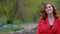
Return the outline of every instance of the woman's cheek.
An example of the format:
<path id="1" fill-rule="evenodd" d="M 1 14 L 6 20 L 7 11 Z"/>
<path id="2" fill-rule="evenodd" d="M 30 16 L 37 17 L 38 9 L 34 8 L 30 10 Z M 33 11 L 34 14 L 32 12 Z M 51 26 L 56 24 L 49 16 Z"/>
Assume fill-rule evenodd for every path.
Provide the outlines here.
<path id="1" fill-rule="evenodd" d="M 46 9 L 46 13 L 49 13 L 48 9 Z"/>
<path id="2" fill-rule="evenodd" d="M 50 14 L 51 13 L 53 12 L 53 9 L 47 10 L 49 9 L 46 9 L 46 13 Z"/>

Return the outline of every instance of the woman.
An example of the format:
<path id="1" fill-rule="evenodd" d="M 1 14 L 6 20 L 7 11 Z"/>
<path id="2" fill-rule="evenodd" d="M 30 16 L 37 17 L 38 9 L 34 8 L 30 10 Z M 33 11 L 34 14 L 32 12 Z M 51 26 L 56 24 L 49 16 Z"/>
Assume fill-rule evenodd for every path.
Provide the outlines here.
<path id="1" fill-rule="evenodd" d="M 39 24 L 37 29 L 37 33 L 35 34 L 60 34 L 60 19 L 58 15 L 58 13 L 55 7 L 50 3 L 46 3 L 45 5 L 44 3 L 44 7 L 42 11 L 42 15 L 39 21 Z"/>

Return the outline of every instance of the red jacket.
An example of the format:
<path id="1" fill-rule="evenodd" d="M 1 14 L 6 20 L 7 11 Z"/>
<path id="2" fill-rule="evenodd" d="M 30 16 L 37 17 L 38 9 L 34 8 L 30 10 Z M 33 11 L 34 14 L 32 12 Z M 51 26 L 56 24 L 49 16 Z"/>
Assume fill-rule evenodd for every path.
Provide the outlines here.
<path id="1" fill-rule="evenodd" d="M 60 20 L 54 19 L 54 22 L 51 29 L 50 26 L 50 25 L 48 21 L 48 19 L 47 17 L 45 23 L 44 20 L 41 18 L 40 17 L 38 28 L 37 26 L 37 30 L 36 34 L 60 34 L 60 23 L 59 25 L 60 21 Z"/>

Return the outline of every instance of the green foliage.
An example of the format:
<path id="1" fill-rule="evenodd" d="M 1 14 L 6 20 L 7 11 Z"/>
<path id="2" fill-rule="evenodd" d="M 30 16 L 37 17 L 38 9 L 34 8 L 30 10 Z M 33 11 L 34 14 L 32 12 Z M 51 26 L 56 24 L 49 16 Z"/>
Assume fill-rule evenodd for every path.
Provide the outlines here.
<path id="1" fill-rule="evenodd" d="M 16 0 L 5 0 L 7 1 L 2 0 L 0 3 L 0 15 L 3 15 L 0 17 L 6 17 L 7 19 L 8 20 L 12 19 L 13 12 L 16 10 L 15 6 Z"/>
<path id="2" fill-rule="evenodd" d="M 37 17 L 40 17 L 41 14 L 41 11 L 43 7 L 43 3 L 50 1 L 49 2 L 52 2 L 57 8 L 60 9 L 59 7 L 59 2 L 60 0 L 21 0 L 21 3 L 18 2 L 18 4 L 21 4 L 21 6 L 19 5 L 20 7 L 22 7 L 20 10 L 20 11 L 17 11 L 17 13 L 19 13 L 18 15 L 20 16 L 16 16 L 17 20 L 13 20 L 16 18 L 13 19 L 13 16 L 16 10 L 16 0 L 0 0 L 0 17 L 6 17 L 7 20 L 9 24 L 9 21 L 13 22 L 14 21 L 15 24 L 18 24 L 18 23 L 24 23 L 22 22 L 24 20 L 24 22 L 33 22 L 34 20 L 33 19 L 35 15 L 37 15 Z M 6 20 L 4 20 L 6 18 L 2 19 L 2 22 L 1 23 Z M 19 1 L 19 0 L 17 0 L 17 1 Z M 17 9 L 19 9 L 19 7 Z M 16 13 L 15 15 L 17 15 Z M 21 18 L 20 20 L 19 18 Z M 58 2 L 56 3 L 56 2 Z M 22 2 L 23 1 L 23 2 Z M 23 9 L 22 8 L 23 8 Z M 60 11 L 60 10 L 59 10 Z M 14 16 L 15 17 L 15 16 Z M 19 18 L 18 18 L 19 17 Z M 19 19 L 19 20 L 18 19 Z M 38 21 L 38 20 L 37 21 Z"/>
<path id="3" fill-rule="evenodd" d="M 1 2 L 0 5 L 1 3 L 0 8 L 0 13 L 1 13 L 7 17 L 8 18 L 9 18 L 15 8 L 14 9 L 15 1 L 16 0 L 8 0 L 5 2 Z"/>
<path id="4" fill-rule="evenodd" d="M 5 17 L 1 17 L 0 20 L 0 25 L 6 24 L 7 20 L 7 18 Z"/>

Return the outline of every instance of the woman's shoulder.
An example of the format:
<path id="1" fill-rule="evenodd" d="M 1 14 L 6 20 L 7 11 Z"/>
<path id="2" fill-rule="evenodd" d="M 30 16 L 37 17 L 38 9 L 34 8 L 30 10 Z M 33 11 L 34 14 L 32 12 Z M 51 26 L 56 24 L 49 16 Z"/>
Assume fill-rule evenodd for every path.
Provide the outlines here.
<path id="1" fill-rule="evenodd" d="M 43 17 L 40 17 L 39 22 L 44 22 L 44 21 Z"/>
<path id="2" fill-rule="evenodd" d="M 59 19 L 60 21 L 60 16 Z"/>
<path id="3" fill-rule="evenodd" d="M 59 25 L 60 23 L 60 16 L 58 19 Z"/>
<path id="4" fill-rule="evenodd" d="M 43 20 L 43 18 L 41 16 L 39 20 Z"/>

